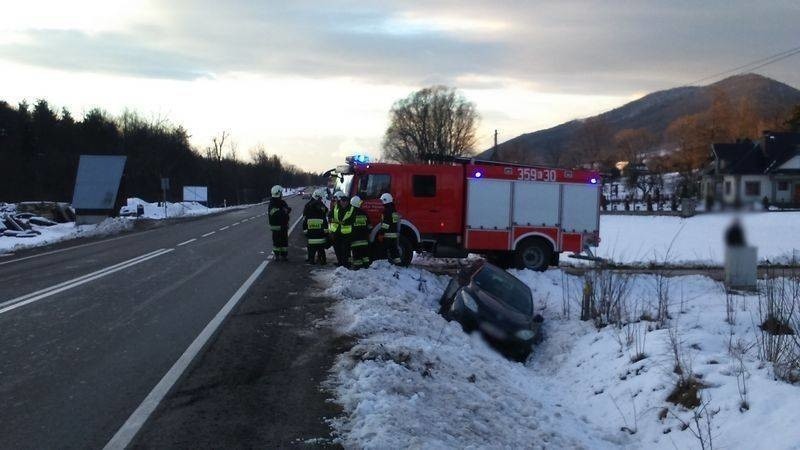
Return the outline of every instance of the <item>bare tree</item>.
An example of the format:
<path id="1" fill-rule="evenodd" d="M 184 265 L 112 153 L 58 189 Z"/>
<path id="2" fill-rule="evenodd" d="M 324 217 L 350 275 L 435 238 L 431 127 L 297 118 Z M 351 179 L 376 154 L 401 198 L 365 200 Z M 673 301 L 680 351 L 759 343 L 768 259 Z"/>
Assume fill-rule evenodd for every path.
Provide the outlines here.
<path id="1" fill-rule="evenodd" d="M 473 152 L 476 141 L 475 131 L 479 117 L 474 104 L 468 101 L 453 88 L 442 86 L 433 86 L 415 92 L 407 97 L 396 102 L 392 107 L 390 113 L 390 124 L 386 132 L 383 143 L 383 155 L 386 159 L 402 162 L 414 162 L 439 157 L 467 156 Z"/>
<path id="2" fill-rule="evenodd" d="M 206 148 L 206 157 L 210 159 L 218 162 L 222 160 L 224 152 L 223 151 L 226 139 L 230 138 L 230 133 L 227 131 L 223 131 L 219 136 L 214 136 L 212 139 L 212 144 Z"/>

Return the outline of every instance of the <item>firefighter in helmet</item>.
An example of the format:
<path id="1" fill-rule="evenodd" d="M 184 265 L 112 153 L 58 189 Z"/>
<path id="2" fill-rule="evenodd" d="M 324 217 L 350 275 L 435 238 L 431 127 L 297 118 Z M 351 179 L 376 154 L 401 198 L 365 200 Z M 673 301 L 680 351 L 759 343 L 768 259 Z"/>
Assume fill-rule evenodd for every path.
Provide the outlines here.
<path id="1" fill-rule="evenodd" d="M 291 209 L 282 198 L 283 189 L 280 185 L 276 185 L 271 188 L 271 197 L 268 208 L 269 225 L 272 232 L 273 249 L 275 261 L 288 261 L 288 225 Z"/>
<path id="2" fill-rule="evenodd" d="M 329 228 L 329 237 L 331 238 L 337 260 L 337 266 L 347 266 L 349 261 L 349 254 L 350 250 L 349 243 L 349 233 L 343 233 L 342 222 L 350 206 L 348 197 L 345 193 L 339 190 L 334 193 L 333 200 L 328 216 Z"/>
<path id="3" fill-rule="evenodd" d="M 322 200 L 324 193 L 324 189 L 317 189 L 312 194 L 311 200 L 305 205 L 303 215 L 303 232 L 307 240 L 307 258 L 306 262 L 313 264 L 316 262 L 322 265 L 326 264 L 326 259 L 325 250 L 327 246 L 328 238 L 328 224 L 327 217 L 328 211 Z"/>
<path id="4" fill-rule="evenodd" d="M 368 267 L 370 263 L 369 250 L 369 236 L 371 228 L 368 216 L 361 208 L 363 201 L 358 195 L 351 197 L 350 203 L 352 212 L 352 236 L 350 241 L 351 259 L 352 269 L 358 269 Z"/>
<path id="5" fill-rule="evenodd" d="M 400 252 L 398 245 L 400 216 L 395 207 L 391 193 L 384 193 L 379 197 L 384 206 L 384 210 L 381 217 L 381 221 L 380 232 L 383 236 L 383 243 L 387 259 L 393 264 L 401 264 Z"/>

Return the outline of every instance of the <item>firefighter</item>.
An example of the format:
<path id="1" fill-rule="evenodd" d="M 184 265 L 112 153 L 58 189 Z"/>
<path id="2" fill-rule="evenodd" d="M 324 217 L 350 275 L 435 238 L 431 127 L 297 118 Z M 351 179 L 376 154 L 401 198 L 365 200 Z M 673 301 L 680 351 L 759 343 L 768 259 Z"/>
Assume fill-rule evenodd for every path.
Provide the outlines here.
<path id="1" fill-rule="evenodd" d="M 288 228 L 289 216 L 291 209 L 282 198 L 283 189 L 280 185 L 276 185 L 271 188 L 271 197 L 268 208 L 270 229 L 272 230 L 272 236 L 274 257 L 275 261 L 288 261 Z"/>
<path id="2" fill-rule="evenodd" d="M 341 191 L 336 191 L 333 196 L 333 201 L 328 215 L 329 229 L 329 236 L 332 241 L 337 261 L 337 266 L 348 266 L 350 248 L 349 247 L 349 235 L 345 236 L 342 232 L 341 224 L 346 212 L 349 208 L 349 200 L 346 194 Z"/>
<path id="3" fill-rule="evenodd" d="M 305 205 L 303 215 L 303 232 L 307 240 L 307 263 L 312 264 L 316 262 L 322 265 L 326 264 L 326 259 L 325 250 L 327 246 L 329 231 L 327 217 L 328 211 L 322 200 L 325 192 L 321 189 L 317 189 L 312 194 L 311 200 Z"/>
<path id="4" fill-rule="evenodd" d="M 384 193 L 379 197 L 384 206 L 384 210 L 381 219 L 380 233 L 383 235 L 383 243 L 387 259 L 394 264 L 401 264 L 401 259 L 398 245 L 400 216 L 395 207 L 391 193 Z"/>
<path id="5" fill-rule="evenodd" d="M 350 209 L 352 212 L 352 234 L 350 242 L 351 258 L 351 265 L 354 270 L 362 268 L 368 267 L 370 263 L 369 252 L 369 236 L 371 228 L 368 216 L 361 208 L 363 201 L 358 195 L 351 197 L 350 204 Z"/>

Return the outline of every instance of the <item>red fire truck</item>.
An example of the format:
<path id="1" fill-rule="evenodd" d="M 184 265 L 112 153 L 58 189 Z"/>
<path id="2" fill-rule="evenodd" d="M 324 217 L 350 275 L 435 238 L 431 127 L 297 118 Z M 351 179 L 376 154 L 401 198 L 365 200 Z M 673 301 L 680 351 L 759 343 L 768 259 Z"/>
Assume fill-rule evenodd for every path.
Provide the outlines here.
<path id="1" fill-rule="evenodd" d="M 378 197 L 385 192 L 391 193 L 398 211 L 402 217 L 399 243 L 404 265 L 410 262 L 414 251 L 425 251 L 439 257 L 466 257 L 468 253 L 478 253 L 501 265 L 540 270 L 557 264 L 560 252 L 582 253 L 599 244 L 599 212 L 600 178 L 597 172 L 586 170 L 573 170 L 456 158 L 447 163 L 425 164 L 405 164 L 371 163 L 364 157 L 349 157 L 346 164 L 330 172 L 337 178 L 336 188 L 350 195 L 358 195 L 364 200 L 362 208 L 367 212 L 373 224 L 377 224 L 383 207 Z M 376 225 L 371 234 L 371 242 L 375 241 L 379 229 Z M 375 255 L 379 254 L 380 245 L 373 245 Z"/>

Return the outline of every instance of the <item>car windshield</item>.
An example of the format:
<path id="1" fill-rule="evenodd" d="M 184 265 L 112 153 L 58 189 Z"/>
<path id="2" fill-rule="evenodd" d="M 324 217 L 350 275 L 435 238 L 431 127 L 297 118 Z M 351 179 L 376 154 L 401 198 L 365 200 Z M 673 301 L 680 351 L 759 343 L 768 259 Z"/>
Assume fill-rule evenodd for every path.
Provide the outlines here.
<path id="1" fill-rule="evenodd" d="M 351 173 L 346 175 L 340 175 L 337 179 L 336 185 L 334 191 L 339 190 L 345 193 L 349 196 L 350 194 L 350 188 L 352 183 L 353 177 Z"/>
<path id="2" fill-rule="evenodd" d="M 516 278 L 508 273 L 493 266 L 488 265 L 484 265 L 473 278 L 473 283 L 481 289 L 486 291 L 510 307 L 524 314 L 528 315 L 532 314 L 532 299 L 529 288 Z"/>

